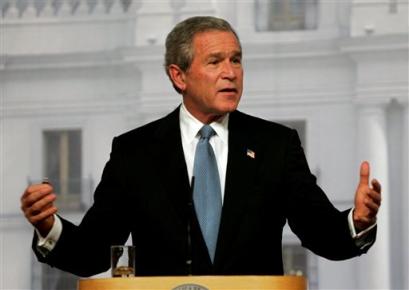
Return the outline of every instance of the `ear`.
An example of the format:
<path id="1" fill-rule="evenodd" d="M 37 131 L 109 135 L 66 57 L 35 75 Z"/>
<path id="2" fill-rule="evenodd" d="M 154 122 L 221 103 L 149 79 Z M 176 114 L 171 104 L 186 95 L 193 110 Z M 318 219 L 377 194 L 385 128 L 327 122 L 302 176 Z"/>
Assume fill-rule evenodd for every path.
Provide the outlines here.
<path id="1" fill-rule="evenodd" d="M 175 65 L 176 64 L 172 64 L 168 66 L 168 69 L 169 75 L 174 85 L 175 86 L 182 92 L 186 89 L 185 76 L 185 72 L 182 71 L 179 66 Z"/>

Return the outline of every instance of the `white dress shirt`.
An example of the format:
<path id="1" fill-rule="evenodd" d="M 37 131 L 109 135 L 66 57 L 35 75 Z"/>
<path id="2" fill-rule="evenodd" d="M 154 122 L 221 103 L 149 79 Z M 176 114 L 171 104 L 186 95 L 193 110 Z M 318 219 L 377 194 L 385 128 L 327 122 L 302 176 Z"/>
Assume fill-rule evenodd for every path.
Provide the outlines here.
<path id="1" fill-rule="evenodd" d="M 183 103 L 182 103 L 180 111 L 180 126 L 183 150 L 188 173 L 189 179 L 191 182 L 193 173 L 194 158 L 197 144 L 200 138 L 199 134 L 199 130 L 205 125 L 198 120 L 188 111 Z M 226 173 L 228 152 L 228 127 L 229 113 L 218 120 L 209 125 L 215 130 L 216 134 L 210 138 L 209 142 L 214 150 L 218 168 L 222 197 L 223 202 L 224 194 Z"/>

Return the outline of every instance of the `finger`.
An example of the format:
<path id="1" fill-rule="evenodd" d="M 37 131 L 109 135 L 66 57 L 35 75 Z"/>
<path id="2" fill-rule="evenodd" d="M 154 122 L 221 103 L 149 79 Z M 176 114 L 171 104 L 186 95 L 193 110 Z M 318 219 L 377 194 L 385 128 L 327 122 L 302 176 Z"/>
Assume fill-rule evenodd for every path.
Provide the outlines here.
<path id="1" fill-rule="evenodd" d="M 34 225 L 42 221 L 43 221 L 56 213 L 57 213 L 57 208 L 54 206 L 51 207 L 47 209 L 48 210 L 43 211 L 37 215 L 33 216 L 28 220 Z"/>
<path id="2" fill-rule="evenodd" d="M 51 192 L 53 191 L 53 187 L 49 184 L 35 184 L 28 187 L 27 188 L 23 194 L 21 198 L 22 199 L 23 199 L 38 191 Z"/>
<path id="3" fill-rule="evenodd" d="M 32 217 L 37 215 L 51 207 L 54 206 L 54 202 L 56 198 L 57 197 L 53 194 L 50 195 L 42 199 L 30 206 L 26 207 L 22 207 L 22 210 L 26 218 L 30 220 Z"/>
<path id="4" fill-rule="evenodd" d="M 379 210 L 379 205 L 377 204 L 372 200 L 368 198 L 368 199 L 365 200 L 365 205 L 368 210 L 368 212 L 367 216 L 371 218 L 375 217 L 377 214 Z"/>
<path id="5" fill-rule="evenodd" d="M 368 199 L 369 198 L 379 206 L 381 203 L 382 198 L 380 194 L 374 190 L 370 190 L 367 194 Z"/>
<path id="6" fill-rule="evenodd" d="M 51 207 L 56 198 L 56 195 L 54 194 L 49 194 L 32 205 L 27 209 L 27 215 L 31 216 L 35 216 Z"/>
<path id="7" fill-rule="evenodd" d="M 360 179 L 359 184 L 362 185 L 369 185 L 369 176 L 370 172 L 369 163 L 366 161 L 365 161 L 361 163 L 360 170 Z"/>
<path id="8" fill-rule="evenodd" d="M 21 199 L 21 202 L 22 208 L 26 208 L 29 207 L 36 202 L 40 200 L 46 196 L 52 193 L 53 192 L 47 189 L 48 190 L 44 190 L 33 192 Z"/>
<path id="9" fill-rule="evenodd" d="M 380 194 L 382 189 L 381 185 L 378 180 L 374 179 L 371 182 L 371 184 L 374 190 Z"/>
<path id="10" fill-rule="evenodd" d="M 41 194 L 46 194 L 50 193 L 54 191 L 54 189 L 51 185 L 47 184 L 37 184 L 27 187 L 27 188 L 23 195 L 21 197 L 21 202 L 26 202 L 37 197 L 37 196 L 41 191 Z"/>

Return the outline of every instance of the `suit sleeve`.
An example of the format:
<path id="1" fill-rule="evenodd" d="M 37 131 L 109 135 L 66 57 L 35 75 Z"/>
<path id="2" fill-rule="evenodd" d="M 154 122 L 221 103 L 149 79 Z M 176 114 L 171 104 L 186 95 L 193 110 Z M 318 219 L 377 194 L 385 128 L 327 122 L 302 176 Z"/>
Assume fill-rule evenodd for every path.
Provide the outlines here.
<path id="1" fill-rule="evenodd" d="M 33 248 L 39 260 L 59 269 L 81 276 L 89 276 L 97 274 L 107 270 L 110 266 L 110 246 L 125 243 L 130 233 L 127 216 L 129 212 L 129 202 L 127 202 L 127 190 L 124 185 L 121 175 L 121 167 L 122 159 L 119 147 L 114 138 L 110 159 L 105 166 L 101 180 L 94 194 L 94 203 L 85 215 L 82 221 L 78 226 L 61 217 L 63 227 L 61 235 L 54 249 L 45 257 L 38 252 L 36 245 L 36 237 L 34 237 Z"/>
<path id="2" fill-rule="evenodd" d="M 317 185 L 315 176 L 310 172 L 298 135 L 294 129 L 289 139 L 289 144 L 285 164 L 286 171 L 285 178 L 285 186 L 288 190 L 286 195 L 287 217 L 289 225 L 293 232 L 300 238 L 302 245 L 317 254 L 328 259 L 335 260 L 341 260 L 351 258 L 366 252 L 369 248 L 360 249 L 356 244 L 350 233 L 348 222 L 348 214 L 349 210 L 343 211 L 339 211 L 334 207 L 320 187 Z"/>

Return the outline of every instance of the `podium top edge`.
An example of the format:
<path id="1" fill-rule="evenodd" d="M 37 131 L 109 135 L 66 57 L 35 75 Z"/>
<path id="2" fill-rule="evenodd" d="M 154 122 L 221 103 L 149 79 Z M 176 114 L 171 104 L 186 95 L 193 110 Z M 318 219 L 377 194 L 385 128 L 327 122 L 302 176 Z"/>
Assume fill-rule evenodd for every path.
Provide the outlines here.
<path id="1" fill-rule="evenodd" d="M 141 277 L 119 278 L 100 278 L 80 279 L 78 282 L 78 290 L 86 290 L 97 289 L 102 290 L 125 289 L 139 289 L 143 290 L 148 289 L 164 290 L 185 289 L 228 290 L 240 289 L 253 290 L 276 290 L 280 289 L 295 290 L 307 290 L 307 279 L 303 276 L 274 276 L 262 275 L 240 276 L 161 276 Z M 190 288 L 188 287 L 199 287 L 200 288 Z"/>

